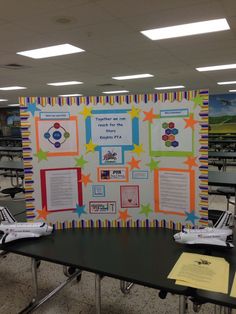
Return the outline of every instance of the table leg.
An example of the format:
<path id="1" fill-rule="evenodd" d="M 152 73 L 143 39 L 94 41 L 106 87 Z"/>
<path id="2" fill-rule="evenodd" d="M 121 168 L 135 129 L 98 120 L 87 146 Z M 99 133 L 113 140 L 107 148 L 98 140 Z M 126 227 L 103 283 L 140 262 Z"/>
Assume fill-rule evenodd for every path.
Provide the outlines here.
<path id="1" fill-rule="evenodd" d="M 101 276 L 99 274 L 95 274 L 95 300 L 96 314 L 101 314 Z"/>
<path id="2" fill-rule="evenodd" d="M 30 312 L 34 307 L 37 303 L 38 299 L 38 286 L 37 269 L 37 260 L 34 258 L 32 258 L 31 263 L 32 278 L 33 284 L 33 297 L 31 301 L 28 306 L 18 313 L 21 314 L 26 314 Z"/>
<path id="3" fill-rule="evenodd" d="M 38 308 L 47 301 L 51 298 L 62 289 L 69 283 L 81 274 L 81 270 L 77 269 L 76 268 L 75 272 L 53 290 L 44 297 L 41 299 L 39 299 L 38 291 L 37 274 L 37 270 L 38 260 L 33 258 L 32 261 L 32 272 L 34 291 L 34 296 L 32 300 L 28 306 L 20 312 L 18 313 L 21 314 L 26 314 L 30 313 Z"/>
<path id="4" fill-rule="evenodd" d="M 234 207 L 234 217 L 235 219 L 236 211 L 236 185 L 235 188 L 235 194 Z"/>
<path id="5" fill-rule="evenodd" d="M 32 300 L 32 303 L 36 302 L 38 299 L 38 281 L 37 270 L 37 266 L 38 260 L 37 260 L 34 258 L 32 258 L 31 270 L 32 270 L 33 287 L 34 291 L 34 296 Z"/>
<path id="6" fill-rule="evenodd" d="M 179 298 L 179 314 L 186 314 L 187 312 L 187 297 L 183 295 L 180 295 Z"/>
<path id="7" fill-rule="evenodd" d="M 223 167 L 222 168 L 224 169 L 222 169 L 224 173 L 226 170 L 227 161 L 226 158 L 223 158 Z"/>
<path id="8" fill-rule="evenodd" d="M 131 289 L 134 284 L 135 283 L 129 282 L 128 282 L 121 280 L 120 283 L 120 289 L 123 294 L 127 294 L 129 293 Z"/>

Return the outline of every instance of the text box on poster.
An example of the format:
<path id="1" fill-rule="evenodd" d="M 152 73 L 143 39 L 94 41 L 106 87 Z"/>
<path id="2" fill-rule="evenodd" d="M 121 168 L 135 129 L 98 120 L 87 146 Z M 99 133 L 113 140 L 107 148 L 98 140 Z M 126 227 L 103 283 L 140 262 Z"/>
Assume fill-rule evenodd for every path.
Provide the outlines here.
<path id="1" fill-rule="evenodd" d="M 81 168 L 57 168 L 55 169 L 41 169 L 40 172 L 41 186 L 42 204 L 42 208 L 44 208 L 48 211 L 52 212 L 72 210 L 75 210 L 76 206 L 78 205 L 82 206 L 82 193 L 81 172 Z"/>
<path id="2" fill-rule="evenodd" d="M 130 151 L 134 149 L 134 144 L 139 145 L 139 120 L 136 116 L 133 120 L 129 114 L 130 109 L 115 109 L 113 110 L 92 110 L 92 116 L 86 118 L 86 141 L 87 145 L 91 140 L 97 146 L 94 150 L 99 151 L 99 161 L 100 165 L 109 164 L 124 164 L 124 151 Z"/>

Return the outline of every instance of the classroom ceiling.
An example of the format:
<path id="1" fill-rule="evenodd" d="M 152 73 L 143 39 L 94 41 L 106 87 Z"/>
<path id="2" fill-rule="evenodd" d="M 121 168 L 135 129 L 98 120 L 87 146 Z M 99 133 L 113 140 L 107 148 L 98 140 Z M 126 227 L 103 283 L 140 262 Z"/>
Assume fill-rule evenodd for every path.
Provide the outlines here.
<path id="1" fill-rule="evenodd" d="M 18 91 L 0 91 L 0 98 L 7 98 L 8 102 L 0 103 L 0 107 L 18 101 L 18 96 L 56 96 L 62 94 L 80 93 L 84 95 L 103 95 L 102 91 L 125 89 L 133 93 L 155 93 L 154 86 L 185 85 L 187 90 L 202 88 L 209 88 L 211 94 L 228 92 L 229 88 L 236 88 L 236 86 L 218 86 L 217 81 L 231 81 L 236 80 L 236 69 L 210 72 L 198 72 L 194 68 L 203 66 L 236 63 L 236 0 L 60 0 L 3 0 L 0 4 L 0 87 L 18 85 L 27 87 L 27 89 Z M 231 29 L 226 31 L 186 37 L 153 41 L 142 35 L 140 31 L 148 29 L 194 22 L 218 18 L 226 18 Z M 55 45 L 69 43 L 85 50 L 81 53 L 44 59 L 32 59 L 16 54 L 16 52 Z M 143 79 L 121 81 L 113 80 L 112 76 L 132 75 L 130 74 L 149 73 L 155 77 Z M 84 84 L 71 86 L 57 87 L 45 85 L 49 82 L 68 81 L 81 80 Z"/>

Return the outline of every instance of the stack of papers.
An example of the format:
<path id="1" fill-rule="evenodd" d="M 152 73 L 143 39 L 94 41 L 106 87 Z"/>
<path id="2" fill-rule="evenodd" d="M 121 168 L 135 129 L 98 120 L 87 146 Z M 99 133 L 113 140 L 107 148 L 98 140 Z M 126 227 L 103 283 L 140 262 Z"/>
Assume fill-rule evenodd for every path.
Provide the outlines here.
<path id="1" fill-rule="evenodd" d="M 217 292 L 228 293 L 229 271 L 229 263 L 223 258 L 216 257 L 205 255 L 186 253 L 182 253 L 172 270 L 168 276 L 169 279 L 176 279 L 176 284 L 185 286 Z"/>

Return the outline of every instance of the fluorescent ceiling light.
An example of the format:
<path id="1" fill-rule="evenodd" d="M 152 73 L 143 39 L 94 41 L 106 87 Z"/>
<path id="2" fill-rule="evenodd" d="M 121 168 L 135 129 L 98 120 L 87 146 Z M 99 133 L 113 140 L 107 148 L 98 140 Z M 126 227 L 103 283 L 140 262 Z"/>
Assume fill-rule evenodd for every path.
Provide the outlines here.
<path id="1" fill-rule="evenodd" d="M 132 79 L 145 78 L 152 77 L 155 75 L 147 74 L 136 74 L 136 75 L 120 76 L 116 77 L 112 77 L 113 79 L 120 80 L 127 80 Z"/>
<path id="2" fill-rule="evenodd" d="M 127 93 L 130 91 L 126 90 L 120 90 L 116 91 L 105 91 L 101 93 L 108 94 L 114 94 L 123 93 Z"/>
<path id="3" fill-rule="evenodd" d="M 163 90 L 174 89 L 178 89 L 185 88 L 185 86 L 181 85 L 177 85 L 179 86 L 171 86 L 161 87 L 157 87 L 154 89 L 159 90 Z"/>
<path id="4" fill-rule="evenodd" d="M 10 86 L 8 87 L 0 87 L 0 90 L 7 91 L 11 90 L 15 90 L 26 89 L 26 87 L 18 86 Z"/>
<path id="5" fill-rule="evenodd" d="M 68 94 L 64 95 L 59 95 L 59 97 L 69 97 L 82 96 L 82 94 Z"/>
<path id="6" fill-rule="evenodd" d="M 25 51 L 17 52 L 17 54 L 21 55 L 35 59 L 40 59 L 45 58 L 58 56 L 83 52 L 84 50 L 78 47 L 68 44 L 63 44 L 59 45 L 51 46 L 48 47 L 36 49 Z"/>
<path id="7" fill-rule="evenodd" d="M 65 82 L 59 82 L 51 83 L 47 83 L 47 85 L 56 86 L 63 86 L 72 85 L 83 84 L 83 82 L 75 81 L 67 81 Z"/>
<path id="8" fill-rule="evenodd" d="M 229 90 L 229 92 L 236 92 L 236 90 Z"/>
<path id="9" fill-rule="evenodd" d="M 7 99 L 0 99 L 0 103 L 1 102 L 7 101 Z"/>
<path id="10" fill-rule="evenodd" d="M 8 106 L 15 107 L 19 107 L 21 105 L 17 104 L 8 104 Z"/>
<path id="11" fill-rule="evenodd" d="M 225 82 L 217 82 L 218 85 L 225 85 L 232 84 L 236 84 L 236 81 L 227 81 Z"/>
<path id="12" fill-rule="evenodd" d="M 222 17 L 222 19 L 209 20 L 205 21 L 185 24 L 167 27 L 147 30 L 143 31 L 141 31 L 142 34 L 146 36 L 152 40 L 159 40 L 163 39 L 181 37 L 194 35 L 214 32 L 226 30 L 230 29 L 226 19 Z"/>
<path id="13" fill-rule="evenodd" d="M 206 71 L 212 71 L 219 70 L 232 69 L 236 68 L 236 64 L 225 64 L 227 65 L 222 65 L 212 66 L 202 67 L 196 68 L 196 70 L 201 72 Z"/>

